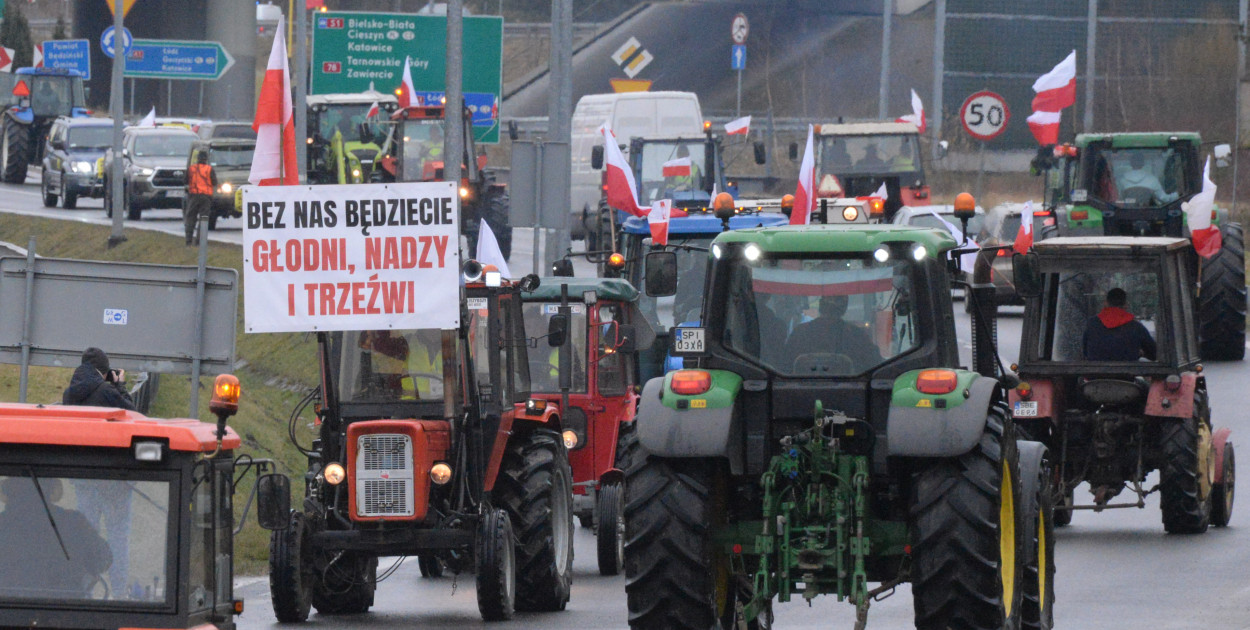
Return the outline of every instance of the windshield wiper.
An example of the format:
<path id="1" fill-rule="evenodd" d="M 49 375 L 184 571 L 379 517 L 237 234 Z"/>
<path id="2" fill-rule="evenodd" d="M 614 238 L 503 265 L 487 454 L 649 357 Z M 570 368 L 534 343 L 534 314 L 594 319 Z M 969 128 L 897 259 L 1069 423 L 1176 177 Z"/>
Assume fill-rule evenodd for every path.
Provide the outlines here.
<path id="1" fill-rule="evenodd" d="M 33 468 L 28 466 L 27 469 L 40 499 L 53 531 L 67 561 L 71 560 L 70 556 L 64 543 L 49 506 Z"/>

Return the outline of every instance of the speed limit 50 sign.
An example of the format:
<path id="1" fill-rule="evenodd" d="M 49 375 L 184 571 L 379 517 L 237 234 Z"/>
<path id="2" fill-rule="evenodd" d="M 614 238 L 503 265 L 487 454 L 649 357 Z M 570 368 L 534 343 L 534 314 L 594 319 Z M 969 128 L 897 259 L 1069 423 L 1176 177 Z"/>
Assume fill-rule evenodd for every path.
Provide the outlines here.
<path id="1" fill-rule="evenodd" d="M 1004 99 L 998 94 L 987 91 L 982 91 L 973 94 L 965 100 L 961 108 L 961 122 L 967 133 L 977 139 L 984 141 L 991 140 L 1004 132 L 1010 117 L 1009 109 Z"/>

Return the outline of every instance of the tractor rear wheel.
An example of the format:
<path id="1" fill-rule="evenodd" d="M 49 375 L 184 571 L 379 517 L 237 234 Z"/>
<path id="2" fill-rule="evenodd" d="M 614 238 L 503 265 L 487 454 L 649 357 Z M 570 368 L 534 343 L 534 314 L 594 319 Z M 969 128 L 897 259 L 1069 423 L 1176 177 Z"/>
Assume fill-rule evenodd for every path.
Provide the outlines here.
<path id="1" fill-rule="evenodd" d="M 292 513 L 290 522 L 286 530 L 270 532 L 269 567 L 269 580 L 273 610 L 278 621 L 284 623 L 304 622 L 310 613 L 313 584 L 315 580 L 304 544 L 306 529 L 303 513 Z"/>
<path id="2" fill-rule="evenodd" d="M 939 460 L 916 475 L 911 509 L 913 562 L 912 577 L 916 628 L 920 630 L 969 629 L 997 629 L 1016 626 L 1020 617 L 1023 573 L 1022 540 L 1018 454 L 1005 410 L 995 405 L 987 419 L 985 431 L 977 446 L 961 457 Z"/>
<path id="3" fill-rule="evenodd" d="M 1201 261 L 1201 289 L 1197 301 L 1197 318 L 1199 325 L 1200 354 L 1203 360 L 1243 360 L 1245 353 L 1246 307 L 1247 297 L 1245 274 L 1244 238 L 1241 223 L 1229 222 L 1221 226 L 1222 247 L 1212 258 Z"/>
<path id="4" fill-rule="evenodd" d="M 366 613 L 373 604 L 376 586 L 377 558 L 345 553 L 341 557 L 330 564 L 322 571 L 321 579 L 313 590 L 312 603 L 319 613 L 323 615 L 352 614 Z"/>
<path id="5" fill-rule="evenodd" d="M 27 177 L 30 142 L 29 134 L 30 130 L 29 126 L 17 122 L 11 118 L 5 116 L 2 142 L 3 148 L 0 157 L 3 161 L 2 176 L 4 183 L 17 184 L 24 183 Z"/>
<path id="6" fill-rule="evenodd" d="M 516 579 L 515 546 L 513 532 L 508 514 L 503 509 L 492 509 L 485 514 L 480 522 L 477 535 L 475 556 L 477 600 L 480 614 L 485 621 L 496 621 L 512 619 L 515 607 Z"/>
<path id="7" fill-rule="evenodd" d="M 1026 630 L 1050 630 L 1054 624 L 1054 560 L 1053 501 L 1054 493 L 1052 487 L 1053 479 L 1044 444 L 1026 441 L 1018 443 L 1020 460 L 1021 510 L 1023 522 L 1021 539 L 1024 546 L 1021 616 L 1021 627 Z"/>
<path id="8" fill-rule="evenodd" d="M 512 440 L 504 454 L 493 492 L 494 502 L 507 512 L 517 538 L 515 554 L 517 571 L 516 609 L 524 611 L 563 611 L 569 600 L 571 591 L 573 546 L 572 475 L 563 441 L 557 432 L 545 429 L 535 429 L 531 434 Z"/>
<path id="9" fill-rule="evenodd" d="M 1231 518 L 1234 502 L 1235 478 L 1235 454 L 1232 442 L 1227 442 L 1224 446 L 1221 465 L 1222 469 L 1220 482 L 1216 484 L 1213 489 L 1211 522 L 1215 527 L 1226 527 Z"/>
<path id="10" fill-rule="evenodd" d="M 1200 461 L 1203 450 L 1203 413 L 1198 413 L 1195 418 L 1176 420 L 1163 420 L 1159 435 L 1159 444 L 1164 463 L 1160 471 L 1161 510 L 1164 527 L 1168 533 L 1193 534 L 1205 533 L 1210 523 L 1212 500 L 1210 488 L 1205 488 L 1204 469 Z M 1208 429 L 1205 433 L 1209 444 L 1210 433 Z"/>

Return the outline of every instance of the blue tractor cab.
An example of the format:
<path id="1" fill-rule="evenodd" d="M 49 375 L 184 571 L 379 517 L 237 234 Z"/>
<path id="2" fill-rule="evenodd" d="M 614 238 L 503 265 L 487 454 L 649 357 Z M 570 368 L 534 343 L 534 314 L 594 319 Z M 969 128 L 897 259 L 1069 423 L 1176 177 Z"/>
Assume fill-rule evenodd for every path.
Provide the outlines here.
<path id="1" fill-rule="evenodd" d="M 677 291 L 674 296 L 656 298 L 643 294 L 639 296 L 639 307 L 656 334 L 657 342 L 651 349 L 639 349 L 638 363 L 643 381 L 681 367 L 681 359 L 668 355 L 670 333 L 675 325 L 698 325 L 702 311 L 702 300 L 709 248 L 713 239 L 725 229 L 723 222 L 709 211 L 690 212 L 688 216 L 670 218 L 667 247 L 652 245 L 650 228 L 646 217 L 629 217 L 621 226 L 622 253 L 626 262 L 620 274 L 636 287 L 644 287 L 646 275 L 646 254 L 654 250 L 667 249 L 676 253 L 678 265 Z M 740 212 L 729 219 L 728 230 L 778 226 L 788 224 L 789 218 L 783 214 L 767 212 Z"/>
<path id="2" fill-rule="evenodd" d="M 57 68 L 21 68 L 13 73 L 0 73 L 0 102 L 5 103 L 0 151 L 1 173 L 4 183 L 23 183 L 26 178 L 28 164 L 42 161 L 46 136 L 52 124 L 59 116 L 88 117 L 91 113 L 87 108 L 82 75 L 77 70 Z"/>

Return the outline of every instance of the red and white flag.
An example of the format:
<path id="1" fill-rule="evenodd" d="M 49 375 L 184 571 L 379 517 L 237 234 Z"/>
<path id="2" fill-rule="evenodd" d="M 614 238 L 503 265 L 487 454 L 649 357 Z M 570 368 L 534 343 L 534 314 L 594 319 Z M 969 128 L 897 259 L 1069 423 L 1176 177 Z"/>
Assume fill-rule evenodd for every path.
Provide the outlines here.
<path id="1" fill-rule="evenodd" d="M 687 177 L 691 175 L 692 165 L 692 160 L 688 157 L 667 161 L 662 164 L 662 176 L 666 178 L 673 177 Z"/>
<path id="2" fill-rule="evenodd" d="M 798 182 L 794 198 L 794 204 L 790 218 L 790 225 L 805 225 L 809 223 L 811 213 L 815 206 L 816 199 L 815 190 L 815 170 L 813 144 L 813 128 L 810 124 L 804 154 L 800 165 Z"/>
<path id="3" fill-rule="evenodd" d="M 380 107 L 378 102 L 374 102 L 366 114 L 366 118 L 373 118 L 377 116 L 380 112 Z"/>
<path id="4" fill-rule="evenodd" d="M 1036 95 L 1032 102 L 1033 113 L 1028 117 L 1027 122 L 1035 138 L 1043 146 L 1057 144 L 1061 110 L 1074 105 L 1076 97 L 1076 53 L 1074 49 L 1067 57 L 1050 71 L 1037 79 L 1032 86 Z"/>
<path id="5" fill-rule="evenodd" d="M 599 128 L 599 133 L 603 136 L 605 152 L 604 175 L 607 202 L 609 206 L 626 212 L 634 216 L 643 216 L 648 213 L 639 206 L 634 176 L 616 141 L 615 135 L 606 123 Z"/>
<path id="6" fill-rule="evenodd" d="M 1018 229 L 1016 237 L 1013 243 L 1013 249 L 1015 253 L 1024 254 L 1032 247 L 1034 241 L 1033 234 L 1033 222 L 1034 218 L 1033 203 L 1031 199 L 1025 203 L 1020 215 L 1020 225 Z"/>
<path id="7" fill-rule="evenodd" d="M 1204 166 L 1203 177 L 1203 189 L 1188 201 L 1182 203 L 1182 209 L 1185 213 L 1191 239 L 1195 249 L 1203 258 L 1212 258 L 1222 247 L 1222 236 L 1218 227 L 1213 224 L 1212 219 L 1215 197 L 1217 188 L 1210 178 L 1210 157 L 1208 157 Z"/>
<path id="8" fill-rule="evenodd" d="M 913 113 L 897 118 L 895 122 L 908 122 L 913 123 L 921 134 L 925 133 L 927 126 L 923 105 L 921 100 L 913 88 L 911 91 L 911 102 Z"/>
<path id="9" fill-rule="evenodd" d="M 410 56 L 406 56 L 405 59 L 401 81 L 401 86 L 399 87 L 397 95 L 399 107 L 402 108 L 419 105 L 413 97 L 415 90 L 411 75 Z"/>
<path id="10" fill-rule="evenodd" d="M 43 43 L 34 44 L 33 53 L 32 66 L 36 68 L 40 68 L 44 67 Z"/>
<path id="11" fill-rule="evenodd" d="M 648 223 L 652 239 L 653 245 L 667 245 L 669 229 L 669 220 L 671 215 L 672 205 L 672 201 L 668 199 L 654 201 L 648 214 Z"/>
<path id="12" fill-rule="evenodd" d="M 751 119 L 750 115 L 736 119 L 725 124 L 724 128 L 727 135 L 748 135 Z"/>
<path id="13" fill-rule="evenodd" d="M 930 205 L 928 212 L 940 221 L 947 230 L 955 239 L 960 249 L 979 249 L 980 246 L 971 236 L 966 239 L 961 229 L 957 226 L 948 221 Z M 974 269 L 977 256 L 977 252 L 974 251 L 960 255 L 959 267 L 964 273 L 972 274 Z"/>
<path id="14" fill-rule="evenodd" d="M 889 195 L 887 187 L 884 181 L 877 190 L 870 196 L 879 198 L 884 201 L 889 199 Z"/>
<path id="15" fill-rule="evenodd" d="M 153 106 L 148 114 L 143 117 L 136 125 L 138 127 L 155 127 L 156 125 L 155 121 L 156 115 L 155 107 Z"/>
<path id="16" fill-rule="evenodd" d="M 296 159 L 296 147 L 291 85 L 284 38 L 276 37 L 271 50 L 259 96 L 253 126 L 257 134 L 254 156 L 248 181 L 257 185 L 297 185 L 299 178 L 299 166 Z M 277 32 L 281 33 L 283 26 L 282 18 L 278 19 Z"/>

